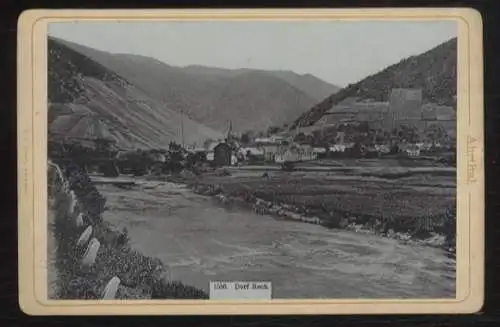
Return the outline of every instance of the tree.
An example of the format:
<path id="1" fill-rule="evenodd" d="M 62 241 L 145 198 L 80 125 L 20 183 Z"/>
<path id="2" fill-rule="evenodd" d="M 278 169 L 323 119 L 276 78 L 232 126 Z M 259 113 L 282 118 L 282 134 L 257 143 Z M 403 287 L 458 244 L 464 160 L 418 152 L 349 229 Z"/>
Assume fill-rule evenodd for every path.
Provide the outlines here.
<path id="1" fill-rule="evenodd" d="M 304 142 L 306 139 L 306 135 L 302 132 L 298 133 L 294 138 L 294 142 Z"/>
<path id="2" fill-rule="evenodd" d="M 203 146 L 206 150 L 214 141 L 213 139 L 209 138 L 210 139 L 206 139 L 203 143 Z"/>
<path id="3" fill-rule="evenodd" d="M 244 132 L 241 136 L 240 140 L 242 144 L 246 144 L 250 143 L 251 139 L 250 134 L 250 132 Z"/>
<path id="4" fill-rule="evenodd" d="M 310 145 L 314 145 L 314 136 L 310 134 L 307 134 L 305 138 L 305 142 Z"/>
<path id="5" fill-rule="evenodd" d="M 169 144 L 169 150 L 172 151 L 179 151 L 183 148 L 182 147 L 181 145 L 176 143 L 175 141 L 171 141 Z"/>
<path id="6" fill-rule="evenodd" d="M 321 131 L 317 130 L 315 130 L 314 132 L 313 130 L 312 137 L 313 138 L 312 141 L 313 145 L 317 145 L 319 146 L 325 144 L 324 138 Z"/>
<path id="7" fill-rule="evenodd" d="M 361 122 L 357 127 L 357 129 L 356 127 L 357 132 L 364 133 L 368 133 L 370 129 L 369 124 L 366 122 Z"/>
<path id="8" fill-rule="evenodd" d="M 439 141 L 446 137 L 447 133 L 443 125 L 438 123 L 437 123 L 428 127 L 426 131 L 426 135 L 430 140 L 435 141 Z"/>

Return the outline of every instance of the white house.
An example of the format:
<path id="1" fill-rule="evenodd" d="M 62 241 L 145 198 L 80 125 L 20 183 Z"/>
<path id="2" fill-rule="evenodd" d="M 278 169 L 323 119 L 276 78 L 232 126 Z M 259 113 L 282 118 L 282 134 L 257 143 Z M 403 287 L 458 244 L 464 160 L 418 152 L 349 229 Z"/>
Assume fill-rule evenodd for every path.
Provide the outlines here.
<path id="1" fill-rule="evenodd" d="M 298 150 L 289 148 L 283 150 L 278 152 L 275 156 L 274 159 L 276 163 L 282 163 L 288 161 L 298 161 L 302 159 L 302 158 Z"/>
<path id="2" fill-rule="evenodd" d="M 376 144 L 375 146 L 374 144 L 374 148 L 377 152 L 384 153 L 389 153 L 390 151 L 390 146 L 385 144 Z"/>
<path id="3" fill-rule="evenodd" d="M 313 147 L 312 151 L 317 154 L 322 154 L 326 153 L 327 149 L 326 151 L 326 148 L 322 147 Z"/>
<path id="4" fill-rule="evenodd" d="M 415 157 L 420 155 L 420 153 L 421 149 L 415 144 L 403 144 L 401 145 L 400 146 L 400 150 L 410 157 Z"/>
<path id="5" fill-rule="evenodd" d="M 412 149 L 408 148 L 410 149 L 406 149 L 406 154 L 410 157 L 416 157 L 420 155 L 420 149 L 416 148 Z"/>
<path id="6" fill-rule="evenodd" d="M 233 154 L 231 156 L 231 165 L 234 166 L 238 163 L 238 161 L 237 157 Z"/>
<path id="7" fill-rule="evenodd" d="M 282 163 L 286 161 L 304 161 L 313 160 L 317 159 L 318 153 L 314 151 L 313 147 L 306 145 L 299 146 L 282 148 L 274 155 L 274 161 L 277 163 Z"/>
<path id="8" fill-rule="evenodd" d="M 259 138 L 255 138 L 254 143 L 260 144 L 269 143 L 274 143 L 274 140 L 272 138 L 268 137 L 261 137 Z"/>
<path id="9" fill-rule="evenodd" d="M 344 144 L 337 144 L 333 145 L 328 149 L 332 152 L 345 152 L 346 148 L 346 145 Z"/>

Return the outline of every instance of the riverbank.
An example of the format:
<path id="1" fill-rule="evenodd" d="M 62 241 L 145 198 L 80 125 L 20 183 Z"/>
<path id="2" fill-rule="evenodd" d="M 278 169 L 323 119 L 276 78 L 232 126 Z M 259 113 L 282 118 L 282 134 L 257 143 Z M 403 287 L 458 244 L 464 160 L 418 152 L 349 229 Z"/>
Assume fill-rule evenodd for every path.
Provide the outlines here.
<path id="1" fill-rule="evenodd" d="M 368 178 L 360 176 L 337 176 L 330 174 L 297 173 L 293 174 L 279 173 L 267 178 L 260 176 L 232 176 L 228 174 L 214 174 L 203 176 L 180 176 L 168 178 L 171 182 L 184 183 L 197 193 L 212 197 L 225 205 L 240 205 L 261 214 L 268 214 L 277 218 L 321 225 L 328 228 L 341 229 L 362 233 L 369 233 L 396 240 L 406 244 L 424 245 L 445 249 L 451 256 L 455 256 L 455 193 L 453 176 L 446 175 L 425 177 L 420 173 L 416 176 L 383 179 L 378 177 Z"/>
<path id="2" fill-rule="evenodd" d="M 57 271 L 57 293 L 51 295 L 55 299 L 100 299 L 108 282 L 115 276 L 121 280 L 115 298 L 120 299 L 208 299 L 208 294 L 204 291 L 167 278 L 168 271 L 160 260 L 152 257 L 145 256 L 134 249 L 129 243 L 126 230 L 118 230 L 102 219 L 106 200 L 97 190 L 87 175 L 76 166 L 71 169 L 62 169 L 71 189 L 76 195 L 80 210 L 84 218 L 84 225 L 76 224 L 76 217 L 67 211 L 72 200 L 64 191 L 61 185 L 53 186 L 51 190 L 54 216 L 53 233 L 56 244 L 49 245 L 49 254 L 55 252 L 55 271 Z M 76 242 L 87 226 L 92 226 L 92 237 L 98 240 L 100 244 L 94 264 L 89 268 L 83 268 L 81 264 L 81 258 L 86 249 L 76 246 Z"/>
<path id="3" fill-rule="evenodd" d="M 249 203 L 221 202 L 223 198 L 212 197 L 196 193 L 185 184 L 140 178 L 135 178 L 136 187 L 124 188 L 111 184 L 100 184 L 96 187 L 107 200 L 103 219 L 119 230 L 127 228 L 130 246 L 147 256 L 158 258 L 164 263 L 171 279 L 208 291 L 209 280 L 258 280 L 272 282 L 273 299 L 367 298 L 379 299 L 410 298 L 453 298 L 455 294 L 455 277 L 456 261 L 439 248 L 424 246 L 411 246 L 392 239 L 295 221 L 283 221 L 271 215 L 255 212 Z"/>

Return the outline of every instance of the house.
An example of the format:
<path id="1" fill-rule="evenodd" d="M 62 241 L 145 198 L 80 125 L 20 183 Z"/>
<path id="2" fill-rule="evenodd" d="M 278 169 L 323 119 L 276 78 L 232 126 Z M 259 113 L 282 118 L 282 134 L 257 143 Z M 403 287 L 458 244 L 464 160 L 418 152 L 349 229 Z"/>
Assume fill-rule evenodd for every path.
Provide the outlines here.
<path id="1" fill-rule="evenodd" d="M 420 155 L 420 153 L 421 149 L 415 144 L 400 144 L 399 146 L 399 150 L 404 153 L 408 156 L 411 157 L 415 157 Z"/>
<path id="2" fill-rule="evenodd" d="M 214 147 L 214 157 L 213 161 L 215 165 L 219 167 L 224 166 L 230 166 L 232 163 L 232 150 L 230 146 L 226 143 L 224 142 L 225 143 L 220 143 Z"/>
<path id="3" fill-rule="evenodd" d="M 278 143 L 267 143 L 265 144 L 260 144 L 259 148 L 261 148 L 264 152 L 265 153 L 276 153 L 278 150 L 280 146 L 280 144 Z"/>
<path id="4" fill-rule="evenodd" d="M 258 144 L 273 143 L 274 143 L 274 140 L 272 138 L 268 137 L 258 137 L 260 138 L 255 138 L 254 143 Z"/>
<path id="5" fill-rule="evenodd" d="M 205 148 L 201 147 L 195 147 L 197 148 L 193 148 L 192 150 L 189 150 L 193 153 L 202 153 L 207 151 Z"/>
<path id="6" fill-rule="evenodd" d="M 245 147 L 239 148 L 238 152 L 243 159 L 254 163 L 256 162 L 260 162 L 264 161 L 265 157 L 264 156 L 264 151 L 261 147 L 253 146 L 247 146 L 249 147 Z"/>
<path id="7" fill-rule="evenodd" d="M 333 144 L 329 149 L 330 152 L 345 152 L 347 146 L 344 144 Z"/>
<path id="8" fill-rule="evenodd" d="M 154 161 L 158 162 L 162 162 L 162 163 L 166 162 L 166 156 L 162 153 L 151 153 L 151 159 Z"/>
<path id="9" fill-rule="evenodd" d="M 275 162 L 278 163 L 283 163 L 289 161 L 298 161 L 302 160 L 302 156 L 297 148 L 287 148 L 285 149 L 281 149 L 275 156 Z"/>
<path id="10" fill-rule="evenodd" d="M 262 149 L 266 161 L 274 161 L 274 156 L 275 158 L 276 153 L 278 153 L 281 146 L 279 143 L 266 143 L 262 144 L 259 144 L 259 148 Z"/>
<path id="11" fill-rule="evenodd" d="M 288 141 L 289 137 L 287 137 L 284 135 L 272 135 L 270 138 L 273 143 L 280 143 L 286 141 Z"/>
<path id="12" fill-rule="evenodd" d="M 429 151 L 432 147 L 433 146 L 432 142 L 423 142 L 421 146 L 419 146 L 419 149 L 424 151 Z M 419 145 L 418 143 L 417 145 Z"/>
<path id="13" fill-rule="evenodd" d="M 301 156 L 301 160 L 306 160 L 304 161 L 311 160 L 316 160 L 318 155 L 318 152 L 314 151 L 314 147 L 310 146 L 311 145 L 304 144 L 299 147 L 299 152 Z"/>
<path id="14" fill-rule="evenodd" d="M 312 146 L 306 145 L 296 145 L 289 147 L 283 147 L 275 154 L 274 158 L 274 162 L 278 163 L 282 163 L 288 161 L 304 161 L 313 160 L 317 159 L 318 153 L 314 151 Z"/>
<path id="15" fill-rule="evenodd" d="M 235 166 L 237 165 L 239 161 L 237 156 L 234 154 L 232 154 L 231 157 L 231 166 Z"/>
<path id="16" fill-rule="evenodd" d="M 420 155 L 420 149 L 416 148 L 412 149 L 406 149 L 406 154 L 410 157 L 416 157 Z"/>
<path id="17" fill-rule="evenodd" d="M 384 153 L 385 154 L 390 153 L 390 146 L 387 144 L 377 144 L 373 146 L 375 150 L 376 151 L 380 153 Z"/>
<path id="18" fill-rule="evenodd" d="M 327 151 L 328 150 L 324 147 L 313 147 L 312 151 L 318 155 L 324 155 Z"/>

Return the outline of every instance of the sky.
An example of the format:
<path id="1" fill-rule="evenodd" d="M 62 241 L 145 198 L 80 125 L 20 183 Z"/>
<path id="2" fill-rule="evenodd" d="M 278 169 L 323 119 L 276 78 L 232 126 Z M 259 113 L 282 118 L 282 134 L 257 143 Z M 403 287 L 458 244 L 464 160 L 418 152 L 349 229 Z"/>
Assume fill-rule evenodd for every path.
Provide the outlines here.
<path id="1" fill-rule="evenodd" d="M 291 70 L 300 74 L 308 73 L 338 86 L 354 83 L 410 56 L 422 53 L 458 35 L 457 23 L 453 21 L 372 21 L 303 21 L 299 22 L 255 21 L 143 22 L 78 22 L 50 23 L 48 31 L 50 35 L 108 52 L 137 54 L 154 58 L 174 66 L 199 65 L 228 68 L 245 68 L 275 70 Z"/>

